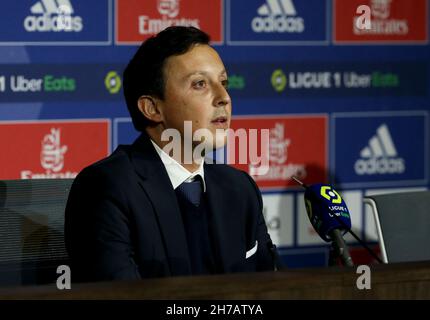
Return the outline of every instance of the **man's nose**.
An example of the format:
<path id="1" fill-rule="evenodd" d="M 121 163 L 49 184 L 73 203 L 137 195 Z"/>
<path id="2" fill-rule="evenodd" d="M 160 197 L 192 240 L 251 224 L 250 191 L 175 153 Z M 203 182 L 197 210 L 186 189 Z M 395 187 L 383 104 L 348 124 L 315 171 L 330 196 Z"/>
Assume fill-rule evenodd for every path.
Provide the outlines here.
<path id="1" fill-rule="evenodd" d="M 222 107 L 227 105 L 231 103 L 231 100 L 226 88 L 222 85 L 220 84 L 216 87 L 215 91 L 216 90 L 214 102 L 214 106 L 218 107 Z"/>

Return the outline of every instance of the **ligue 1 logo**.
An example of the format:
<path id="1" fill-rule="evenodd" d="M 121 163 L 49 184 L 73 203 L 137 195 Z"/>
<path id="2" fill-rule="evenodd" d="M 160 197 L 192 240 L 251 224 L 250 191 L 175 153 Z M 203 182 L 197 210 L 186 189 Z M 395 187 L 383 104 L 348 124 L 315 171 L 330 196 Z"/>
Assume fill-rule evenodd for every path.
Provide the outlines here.
<path id="1" fill-rule="evenodd" d="M 105 86 L 107 90 L 108 90 L 110 94 L 115 94 L 119 92 L 121 88 L 122 84 L 121 79 L 117 72 L 113 71 L 109 71 L 105 78 Z"/>
<path id="2" fill-rule="evenodd" d="M 282 92 L 285 88 L 287 84 L 287 78 L 284 72 L 280 69 L 276 69 L 272 74 L 271 78 L 271 82 L 273 87 L 275 91 L 280 92 Z"/>
<path id="3" fill-rule="evenodd" d="M 330 186 L 322 186 L 320 190 L 320 192 L 321 196 L 333 203 L 336 204 L 340 204 L 342 201 L 342 199 L 340 195 L 338 194 L 336 190 L 335 190 Z"/>

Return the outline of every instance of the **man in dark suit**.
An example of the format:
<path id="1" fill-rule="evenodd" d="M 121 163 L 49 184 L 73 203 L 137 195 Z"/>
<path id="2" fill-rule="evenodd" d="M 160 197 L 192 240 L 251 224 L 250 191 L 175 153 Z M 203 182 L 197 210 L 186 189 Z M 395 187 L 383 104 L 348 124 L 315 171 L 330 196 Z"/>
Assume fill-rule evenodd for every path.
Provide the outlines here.
<path id="1" fill-rule="evenodd" d="M 131 146 L 121 145 L 108 157 L 84 169 L 75 180 L 68 199 L 65 220 L 65 240 L 71 263 L 72 280 L 77 281 L 92 281 L 187 275 L 274 270 L 271 242 L 262 213 L 262 198 L 257 186 L 248 174 L 223 164 L 204 164 L 204 153 L 186 162 L 187 143 L 191 143 L 191 152 L 203 143 L 206 148 L 223 147 L 226 137 L 215 133 L 230 128 L 231 102 L 227 90 L 228 80 L 225 68 L 219 56 L 209 44 L 209 35 L 193 27 L 170 27 L 142 44 L 124 72 L 123 79 L 125 99 L 135 128 L 143 133 Z M 188 137 L 183 126 L 186 121 L 191 124 L 193 133 L 202 129 L 214 135 L 196 142 Z M 167 150 L 168 141 L 162 138 L 163 133 L 173 129 L 180 134 L 173 153 Z"/>

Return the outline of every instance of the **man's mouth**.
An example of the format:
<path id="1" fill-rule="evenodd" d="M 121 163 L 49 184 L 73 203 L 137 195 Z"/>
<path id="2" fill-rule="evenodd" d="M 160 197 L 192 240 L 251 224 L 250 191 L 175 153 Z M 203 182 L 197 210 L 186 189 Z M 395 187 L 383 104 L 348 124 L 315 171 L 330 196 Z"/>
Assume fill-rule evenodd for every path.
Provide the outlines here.
<path id="1" fill-rule="evenodd" d="M 218 117 L 211 121 L 212 123 L 217 124 L 223 124 L 227 123 L 228 119 L 227 117 L 221 116 L 222 117 Z"/>

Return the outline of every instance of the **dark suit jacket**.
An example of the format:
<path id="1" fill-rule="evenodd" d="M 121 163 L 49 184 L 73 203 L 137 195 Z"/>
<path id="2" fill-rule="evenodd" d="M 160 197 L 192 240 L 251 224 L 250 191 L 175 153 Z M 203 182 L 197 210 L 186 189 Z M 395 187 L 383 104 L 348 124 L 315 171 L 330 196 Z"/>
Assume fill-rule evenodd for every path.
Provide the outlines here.
<path id="1" fill-rule="evenodd" d="M 190 261 L 184 228 L 175 193 L 164 166 L 146 134 L 142 134 L 132 146 L 120 146 L 108 157 L 84 169 L 76 178 L 71 189 L 65 213 L 65 237 L 66 245 L 71 261 L 71 273 L 73 282 L 187 275 L 191 274 Z M 251 177 L 246 173 L 225 165 L 217 164 L 205 164 L 204 168 L 208 203 L 211 211 L 210 230 L 214 241 L 216 266 L 219 273 L 273 270 L 273 260 L 267 245 L 270 240 L 262 213 L 262 201 L 260 192 Z M 258 248 L 255 254 L 246 259 L 246 253 L 255 246 L 258 240 Z"/>

